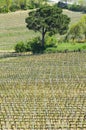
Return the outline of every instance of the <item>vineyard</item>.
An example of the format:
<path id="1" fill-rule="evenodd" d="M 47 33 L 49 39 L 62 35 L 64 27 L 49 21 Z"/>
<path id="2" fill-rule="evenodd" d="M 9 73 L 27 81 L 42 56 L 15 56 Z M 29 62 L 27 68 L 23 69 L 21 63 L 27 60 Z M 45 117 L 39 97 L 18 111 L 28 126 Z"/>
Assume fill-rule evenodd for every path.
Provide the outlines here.
<path id="1" fill-rule="evenodd" d="M 31 55 L 27 54 L 20 56 L 16 55 L 10 56 L 5 56 L 5 59 L 2 53 L 0 53 L 0 130 L 86 130 L 86 53 L 82 52 L 78 53 L 78 52 L 74 53 L 63 53 L 51 54 Z"/>

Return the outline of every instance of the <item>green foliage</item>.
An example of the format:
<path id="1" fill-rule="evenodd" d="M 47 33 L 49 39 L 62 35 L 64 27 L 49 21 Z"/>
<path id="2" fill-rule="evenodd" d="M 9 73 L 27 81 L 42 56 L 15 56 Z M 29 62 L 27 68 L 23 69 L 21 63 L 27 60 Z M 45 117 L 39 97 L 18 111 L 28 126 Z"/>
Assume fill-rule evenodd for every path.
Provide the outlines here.
<path id="1" fill-rule="evenodd" d="M 5 0 L 6 5 L 6 9 L 8 13 L 10 10 L 10 8 L 9 10 L 12 0 Z"/>
<path id="2" fill-rule="evenodd" d="M 37 37 L 33 39 L 28 42 L 25 43 L 25 44 L 22 42 L 20 42 L 16 45 L 15 50 L 17 52 L 32 52 L 33 54 L 44 53 L 50 53 L 63 52 L 67 53 L 68 52 L 75 52 L 86 51 L 86 43 L 80 43 L 82 44 L 78 43 L 70 42 L 72 43 L 67 42 L 63 43 L 65 42 L 61 43 L 57 43 L 57 41 L 55 45 L 55 42 L 57 40 L 52 37 L 48 37 L 46 41 L 45 48 L 42 48 L 41 43 L 40 37 Z M 52 45 L 51 42 L 50 43 L 49 45 L 49 41 L 51 41 L 53 41 L 50 39 L 53 39 L 54 43 Z"/>
<path id="3" fill-rule="evenodd" d="M 77 43 L 72 43 L 74 42 L 70 43 L 67 42 L 67 43 L 62 42 L 64 43 L 59 43 L 58 42 L 57 47 L 50 47 L 45 49 L 44 52 L 45 53 L 55 53 L 60 52 L 61 53 L 74 52 L 78 52 L 83 51 L 81 52 L 86 51 L 86 43 L 81 43 L 83 44 Z"/>
<path id="4" fill-rule="evenodd" d="M 35 2 L 37 1 L 31 0 L 28 5 L 29 10 L 30 9 L 34 9 L 39 7 L 40 6 L 39 3 Z"/>
<path id="5" fill-rule="evenodd" d="M 23 43 L 25 42 L 20 41 L 22 42 L 17 43 L 15 47 L 15 51 L 18 53 L 21 52 L 26 52 L 27 49 L 25 44 Z"/>
<path id="6" fill-rule="evenodd" d="M 35 38 L 29 42 L 28 42 L 27 46 L 27 50 L 30 50 L 34 53 L 42 53 L 43 51 L 43 49 L 41 43 L 40 37 L 37 37 Z"/>
<path id="7" fill-rule="evenodd" d="M 9 10 L 13 12 L 19 10 L 20 9 L 19 5 L 15 4 L 12 4 L 9 9 L 11 9 Z"/>
<path id="8" fill-rule="evenodd" d="M 40 32 L 42 36 L 41 44 L 44 48 L 45 39 L 45 36 L 48 31 L 51 35 L 58 33 L 61 34 L 61 35 L 66 33 L 68 29 L 68 25 L 70 21 L 70 18 L 66 15 L 62 14 L 62 10 L 55 5 L 53 6 L 44 6 L 40 8 L 38 8 L 38 9 L 31 12 L 29 12 L 29 17 L 26 18 L 27 28 L 35 31 L 39 31 Z"/>
<path id="9" fill-rule="evenodd" d="M 33 39 L 25 43 L 25 44 L 22 42 L 17 43 L 17 45 L 15 47 L 15 51 L 18 52 L 26 52 L 24 51 L 28 52 L 31 51 L 29 52 L 36 53 L 43 53 L 45 49 L 50 48 L 56 48 L 56 39 L 53 37 L 51 37 L 47 36 L 45 43 L 44 49 L 41 44 L 41 40 L 40 37 L 36 37 Z"/>
<path id="10" fill-rule="evenodd" d="M 33 53 L 42 53 L 43 51 L 43 47 L 42 49 L 40 37 L 37 37 L 25 43 L 24 42 L 20 42 L 16 44 L 15 49 L 16 52 L 29 52 L 29 51 Z"/>
<path id="11" fill-rule="evenodd" d="M 67 35 L 67 39 L 69 36 L 69 39 L 72 39 L 74 43 L 75 39 L 77 39 L 81 38 L 81 27 L 79 22 L 77 23 L 76 23 L 71 26 L 69 31 Z"/>
<path id="12" fill-rule="evenodd" d="M 76 11 L 80 11 L 84 12 L 86 8 L 86 7 L 82 5 L 72 4 L 73 5 L 69 5 L 68 8 L 69 10 Z"/>
<path id="13" fill-rule="evenodd" d="M 86 50 L 86 44 L 81 47 L 83 48 L 81 49 Z"/>
<path id="14" fill-rule="evenodd" d="M 0 13 L 4 13 L 8 12 L 7 7 L 6 6 L 2 6 L 1 8 L 0 6 Z"/>
<path id="15" fill-rule="evenodd" d="M 56 43 L 57 43 L 56 37 L 52 36 L 47 36 L 45 40 L 45 48 L 54 47 L 56 47 Z"/>
<path id="16" fill-rule="evenodd" d="M 41 7 L 47 0 L 0 0 L 0 11 L 1 13 L 4 12 L 14 11 L 21 9 L 23 10 L 28 9 L 32 9 Z M 4 7 L 6 7 L 6 11 L 4 9 Z"/>
<path id="17" fill-rule="evenodd" d="M 71 40 L 72 39 L 74 41 L 81 42 L 81 43 L 86 41 L 86 15 L 82 15 L 84 16 L 79 20 L 80 21 L 76 23 L 71 26 L 70 29 L 65 38 L 67 40 Z"/>
<path id="18" fill-rule="evenodd" d="M 80 20 L 80 22 L 79 22 L 82 29 L 82 33 L 84 34 L 85 40 L 86 42 L 86 15 L 84 15 Z"/>
<path id="19" fill-rule="evenodd" d="M 26 42 L 26 50 L 27 52 L 32 51 L 31 45 L 33 40 Z"/>

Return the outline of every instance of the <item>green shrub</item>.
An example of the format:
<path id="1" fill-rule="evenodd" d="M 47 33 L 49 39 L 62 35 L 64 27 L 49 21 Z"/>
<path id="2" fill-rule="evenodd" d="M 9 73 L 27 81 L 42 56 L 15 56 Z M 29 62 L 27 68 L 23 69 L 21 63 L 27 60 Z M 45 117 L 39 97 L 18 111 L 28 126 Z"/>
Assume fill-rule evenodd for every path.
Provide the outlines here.
<path id="1" fill-rule="evenodd" d="M 36 1 L 32 1 L 27 5 L 28 9 L 34 9 L 40 7 L 40 4 L 35 2 Z"/>
<path id="2" fill-rule="evenodd" d="M 32 41 L 30 41 L 26 43 L 26 50 L 27 52 L 32 51 L 31 46 Z"/>
<path id="3" fill-rule="evenodd" d="M 32 51 L 32 53 L 42 53 L 43 51 L 43 47 L 42 49 L 40 37 L 37 37 L 33 39 L 28 42 L 27 41 L 25 45 L 22 41 L 16 44 L 15 49 L 16 52 L 27 52 Z"/>
<path id="4" fill-rule="evenodd" d="M 31 51 L 34 53 L 42 53 L 43 51 L 43 49 L 41 43 L 40 37 L 38 37 L 34 38 L 31 42 L 30 40 Z"/>
<path id="5" fill-rule="evenodd" d="M 19 53 L 20 52 L 26 52 L 27 49 L 25 44 L 21 41 L 22 42 L 17 43 L 15 47 L 15 51 Z"/>
<path id="6" fill-rule="evenodd" d="M 10 7 L 10 11 L 14 12 L 15 11 L 16 11 L 20 9 L 19 5 L 18 5 L 14 3 L 14 5 L 13 3 Z"/>
<path id="7" fill-rule="evenodd" d="M 43 53 L 46 48 L 50 48 L 54 47 L 55 49 L 56 45 L 56 38 L 55 37 L 51 37 L 47 36 L 45 40 L 45 44 L 44 48 L 42 48 L 41 41 L 40 37 L 37 37 L 28 42 L 27 41 L 26 49 L 27 47 L 27 51 L 32 51 L 34 53 Z"/>
<path id="8" fill-rule="evenodd" d="M 0 6 L 0 13 L 4 13 L 8 12 L 7 7 L 6 6 L 2 6 L 1 8 Z"/>
<path id="9" fill-rule="evenodd" d="M 49 49 L 54 52 L 54 50 L 57 46 L 56 45 L 56 38 L 54 37 L 50 37 L 48 35 L 45 41 L 45 44 L 44 49 L 41 44 L 41 40 L 40 37 L 37 37 L 25 43 L 25 44 L 22 42 L 17 43 L 15 47 L 15 51 L 18 52 L 27 52 L 31 51 L 33 54 L 36 53 L 42 53 L 47 49 L 48 52 L 48 48 L 52 48 L 54 49 Z"/>
<path id="10" fill-rule="evenodd" d="M 56 47 L 56 45 L 57 41 L 55 37 L 53 36 L 49 37 L 51 36 L 47 36 L 45 40 L 45 48 Z"/>

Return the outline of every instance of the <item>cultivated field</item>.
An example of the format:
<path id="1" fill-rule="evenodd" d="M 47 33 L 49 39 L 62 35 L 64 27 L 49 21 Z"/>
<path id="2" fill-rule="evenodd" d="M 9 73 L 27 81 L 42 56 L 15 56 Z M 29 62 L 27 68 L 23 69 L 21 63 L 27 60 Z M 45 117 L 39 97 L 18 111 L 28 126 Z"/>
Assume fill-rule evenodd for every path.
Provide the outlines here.
<path id="1" fill-rule="evenodd" d="M 14 47 L 18 41 L 26 41 L 40 34 L 29 30 L 26 28 L 25 19 L 28 15 L 28 11 L 17 11 L 17 12 L 5 14 L 0 14 L 0 130 L 86 130 L 86 53 L 83 52 L 67 53 L 45 54 L 41 55 L 31 55 L 27 53 L 23 54 L 19 54 L 11 53 L 14 49 Z M 66 10 L 63 12 L 72 18 L 71 24 L 76 22 L 80 19 L 83 14 Z"/>
<path id="2" fill-rule="evenodd" d="M 17 42 L 22 41 L 27 41 L 34 37 L 41 34 L 37 33 L 36 33 L 30 30 L 29 30 L 26 28 L 25 19 L 28 15 L 28 11 L 17 11 L 17 12 L 5 14 L 0 14 L 0 51 L 12 51 L 14 50 L 14 46 L 15 46 Z M 79 21 L 82 15 L 85 15 L 79 12 L 74 12 L 66 10 L 64 10 L 64 13 L 68 15 L 70 18 L 71 16 L 71 24 L 77 22 L 78 22 L 78 19 Z"/>
<path id="3" fill-rule="evenodd" d="M 12 57 L 7 57 L 3 58 L 1 53 L 0 56 L 0 110 L 0 130 L 86 130 L 86 53 L 58 53 L 56 54 L 31 55 Z"/>

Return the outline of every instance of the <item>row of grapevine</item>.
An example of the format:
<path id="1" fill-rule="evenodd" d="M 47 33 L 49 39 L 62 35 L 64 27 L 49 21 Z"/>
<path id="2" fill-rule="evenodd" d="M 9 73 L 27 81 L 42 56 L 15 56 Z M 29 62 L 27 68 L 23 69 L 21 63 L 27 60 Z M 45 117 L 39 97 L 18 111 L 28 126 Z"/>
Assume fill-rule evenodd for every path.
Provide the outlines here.
<path id="1" fill-rule="evenodd" d="M 29 56 L 23 55 L 18 57 L 14 57 L 2 58 L 0 60 L 0 130 L 85 130 L 86 128 L 86 80 L 85 82 L 86 76 L 86 54 L 84 53 L 60 53 L 56 54 L 48 54 Z"/>

